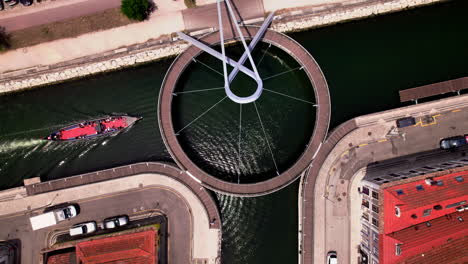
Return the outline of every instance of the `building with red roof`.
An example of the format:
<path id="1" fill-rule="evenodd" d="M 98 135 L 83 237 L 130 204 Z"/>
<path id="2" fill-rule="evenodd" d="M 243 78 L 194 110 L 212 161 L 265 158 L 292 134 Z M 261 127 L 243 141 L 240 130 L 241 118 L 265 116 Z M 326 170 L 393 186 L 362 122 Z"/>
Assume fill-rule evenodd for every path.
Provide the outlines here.
<path id="1" fill-rule="evenodd" d="M 76 263 L 85 264 L 113 264 L 153 264 L 158 263 L 158 232 L 152 229 L 151 230 L 135 233 L 126 234 L 110 237 L 86 241 L 78 243 L 75 247 L 65 250 L 58 250 L 50 253 L 46 262 L 48 264 L 72 264 Z"/>
<path id="2" fill-rule="evenodd" d="M 421 158 L 417 163 L 400 165 L 395 160 L 380 164 L 375 168 L 369 169 L 361 184 L 360 191 L 362 199 L 361 212 L 361 263 L 382 264 L 393 263 L 459 263 L 468 257 L 467 249 L 459 248 L 466 244 L 468 233 L 468 161 L 462 154 L 458 159 L 453 159 L 458 153 L 449 153 L 450 161 L 438 159 L 433 163 Z M 429 259 L 446 259 L 448 262 L 428 262 Z"/>
<path id="3" fill-rule="evenodd" d="M 142 232 L 129 234 L 82 242 L 77 244 L 76 249 L 77 263 L 90 264 L 112 263 L 127 264 L 152 264 L 156 263 L 156 247 L 155 238 L 156 232 L 152 230 Z"/>

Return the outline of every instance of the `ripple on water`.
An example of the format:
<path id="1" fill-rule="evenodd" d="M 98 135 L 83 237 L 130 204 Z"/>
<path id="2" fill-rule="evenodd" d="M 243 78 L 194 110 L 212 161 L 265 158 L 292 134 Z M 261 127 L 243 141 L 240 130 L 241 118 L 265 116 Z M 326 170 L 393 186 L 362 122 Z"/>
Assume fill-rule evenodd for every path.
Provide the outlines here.
<path id="1" fill-rule="evenodd" d="M 242 121 L 239 125 L 241 106 L 227 98 L 221 101 L 226 96 L 223 89 L 202 92 L 179 94 L 173 98 L 173 121 L 175 130 L 180 132 L 177 137 L 182 147 L 191 160 L 207 173 L 224 180 L 231 182 L 251 183 L 265 180 L 285 171 L 299 158 L 312 134 L 315 120 L 315 110 L 312 104 L 298 101 L 285 96 L 265 91 L 255 103 L 242 105 Z M 262 44 L 256 51 L 259 58 L 266 53 L 258 69 L 262 77 L 277 76 L 264 82 L 266 87 L 280 93 L 314 102 L 314 93 L 309 80 L 304 72 L 299 70 L 298 63 L 289 55 L 275 47 Z M 182 75 L 175 90 L 179 92 L 198 90 L 217 86 L 223 80 L 221 76 L 200 63 L 191 63 Z M 255 84 L 241 72 L 231 86 L 234 93 L 243 96 L 249 95 Z M 217 60 L 203 54 L 196 59 L 216 68 L 222 66 Z M 230 46 L 232 54 L 236 55 L 236 46 Z M 239 150 L 239 130 L 241 130 L 240 145 Z"/>

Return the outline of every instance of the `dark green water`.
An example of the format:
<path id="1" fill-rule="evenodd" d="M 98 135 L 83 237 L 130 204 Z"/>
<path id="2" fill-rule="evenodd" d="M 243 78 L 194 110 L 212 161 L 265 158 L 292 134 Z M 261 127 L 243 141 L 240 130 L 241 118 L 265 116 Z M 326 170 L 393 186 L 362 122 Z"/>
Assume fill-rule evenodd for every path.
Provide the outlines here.
<path id="1" fill-rule="evenodd" d="M 230 100 L 223 89 L 193 92 L 223 86 L 222 65 L 219 60 L 206 54 L 197 57 L 197 62 L 190 65 L 183 74 L 176 88 L 178 95 L 174 97 L 172 109 L 175 131 L 180 131 L 178 139 L 188 156 L 201 168 L 210 174 L 227 181 L 244 183 L 261 181 L 273 177 L 289 168 L 303 152 L 313 132 L 315 119 L 314 94 L 312 86 L 301 66 L 290 55 L 276 47 L 264 44 L 257 46 L 252 55 L 255 59 L 258 71 L 263 80 L 264 90 L 260 98 L 253 103 L 241 105 Z M 241 96 L 251 95 L 257 86 L 253 80 L 241 72 L 231 84 L 231 90 Z M 244 52 L 240 45 L 227 47 L 227 55 L 237 61 Z M 211 69 L 204 65 L 211 65 Z"/>
<path id="2" fill-rule="evenodd" d="M 171 160 L 160 138 L 156 117 L 156 101 L 162 79 L 171 61 L 167 60 L 132 69 L 5 96 L 0 96 L 0 187 L 5 188 L 21 185 L 23 178 L 41 176 L 43 180 L 63 177 L 140 161 Z M 401 106 L 398 100 L 398 90 L 468 75 L 468 24 L 465 20 L 468 2 L 462 0 L 435 6 L 319 29 L 290 35 L 310 51 L 321 66 L 329 83 L 332 99 L 332 126 L 359 115 Z M 223 258 L 225 263 L 297 263 L 297 183 L 274 194 L 258 198 L 235 198 L 218 194 L 219 203 L 223 217 Z M 96 118 L 114 112 L 143 115 L 144 119 L 126 133 L 113 137 L 96 139 L 92 141 L 62 144 L 46 143 L 36 140 L 61 126 L 81 120 Z"/>

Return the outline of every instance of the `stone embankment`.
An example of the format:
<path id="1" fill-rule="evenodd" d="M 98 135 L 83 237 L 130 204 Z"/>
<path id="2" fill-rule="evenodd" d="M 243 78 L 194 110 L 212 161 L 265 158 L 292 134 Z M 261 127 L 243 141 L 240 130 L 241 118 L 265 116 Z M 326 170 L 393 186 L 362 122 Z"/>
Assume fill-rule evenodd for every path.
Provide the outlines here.
<path id="1" fill-rule="evenodd" d="M 167 38 L 163 43 L 156 42 L 140 44 L 110 51 L 87 58 L 81 58 L 79 62 L 75 61 L 46 66 L 41 66 L 0 74 L 0 94 L 21 90 L 33 87 L 61 82 L 94 74 L 111 71 L 176 55 L 187 49 L 188 43 Z M 403 10 L 408 8 L 440 2 L 445 0 L 356 0 L 333 4 L 310 7 L 282 12 L 277 16 L 271 28 L 276 31 L 283 32 L 288 32 L 302 30 L 370 16 Z M 251 22 L 259 23 L 258 19 Z M 208 32 L 213 29 L 203 30 Z"/>
<path id="2" fill-rule="evenodd" d="M 12 78 L 8 81 L 0 82 L 0 93 L 10 92 L 43 85 L 61 82 L 66 80 L 84 77 L 90 75 L 114 70 L 148 62 L 179 54 L 189 45 L 185 43 L 179 42 L 173 45 L 168 45 L 151 49 L 146 49 L 132 54 L 128 54 L 127 47 L 110 52 L 116 54 L 115 58 L 99 61 L 67 66 L 53 70 L 49 70 L 49 67 L 45 67 L 45 70 L 42 74 L 40 69 L 26 69 L 12 73 L 11 75 L 16 75 L 27 74 L 31 71 L 37 71 L 36 75 L 20 79 Z"/>
<path id="3" fill-rule="evenodd" d="M 445 1 L 447 0 L 355 0 L 353 1 L 344 1 L 340 3 L 308 8 L 306 7 L 302 9 L 292 11 L 280 16 L 280 19 L 285 21 L 272 25 L 272 29 L 281 32 L 289 32 L 330 25 L 351 20 L 360 19 L 372 16 L 388 13 L 400 11 L 407 9 Z"/>

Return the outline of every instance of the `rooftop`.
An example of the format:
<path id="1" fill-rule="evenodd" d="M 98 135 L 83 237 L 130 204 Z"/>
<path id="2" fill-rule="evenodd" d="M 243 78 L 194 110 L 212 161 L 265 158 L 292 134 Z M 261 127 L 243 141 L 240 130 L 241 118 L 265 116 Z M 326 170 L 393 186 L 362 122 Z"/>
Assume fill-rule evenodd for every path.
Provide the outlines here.
<path id="1" fill-rule="evenodd" d="M 156 261 L 156 232 L 152 230 L 141 232 L 94 240 L 79 243 L 76 248 L 77 258 L 78 262 L 83 264 L 90 263 L 96 264 L 103 263 L 113 263 L 126 264 L 137 263 L 142 264 L 149 263 L 154 264 Z"/>
<path id="2" fill-rule="evenodd" d="M 398 261 L 403 261 L 410 257 L 423 254 L 426 255 L 426 252 L 430 252 L 448 243 L 464 238 L 468 237 L 468 211 L 463 211 L 450 214 L 422 223 L 388 234 L 382 234 L 382 253 L 383 263 L 394 263 Z M 448 251 L 441 253 L 440 257 L 450 253 Z M 425 262 L 428 263 L 446 263 L 444 262 Z M 455 247 L 459 245 L 458 243 L 451 245 Z"/>
<path id="3" fill-rule="evenodd" d="M 432 185 L 427 185 L 425 179 L 419 180 L 404 184 L 390 187 L 385 189 L 395 199 L 399 200 L 401 205 L 401 211 L 406 211 L 423 206 L 432 204 L 459 197 L 468 196 L 468 171 L 461 171 L 463 172 L 454 173 L 432 178 Z"/>
<path id="4" fill-rule="evenodd" d="M 468 251 L 466 250 L 468 247 L 468 236 L 464 236 L 463 238 L 455 240 L 450 241 L 440 246 L 435 247 L 431 250 L 406 259 L 404 263 L 408 264 L 436 263 L 452 264 L 467 263 L 468 261 Z"/>

